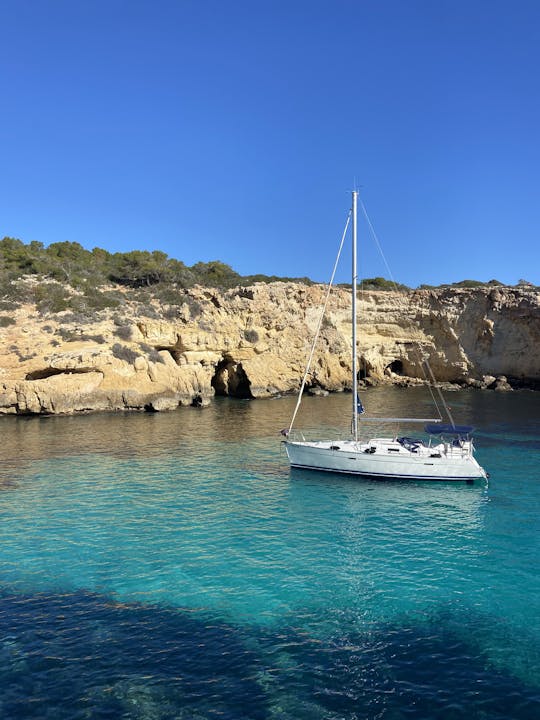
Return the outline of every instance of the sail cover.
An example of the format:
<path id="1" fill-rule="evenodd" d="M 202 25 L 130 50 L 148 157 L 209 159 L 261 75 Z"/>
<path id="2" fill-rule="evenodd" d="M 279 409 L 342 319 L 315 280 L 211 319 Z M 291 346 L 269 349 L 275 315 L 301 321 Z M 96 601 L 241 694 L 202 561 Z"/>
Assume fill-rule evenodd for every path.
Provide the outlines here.
<path id="1" fill-rule="evenodd" d="M 469 435 L 474 431 L 474 427 L 470 426 L 458 425 L 442 424 L 436 423 L 438 424 L 427 424 L 425 427 L 425 431 L 430 434 L 437 435 L 445 434 L 454 435 Z"/>

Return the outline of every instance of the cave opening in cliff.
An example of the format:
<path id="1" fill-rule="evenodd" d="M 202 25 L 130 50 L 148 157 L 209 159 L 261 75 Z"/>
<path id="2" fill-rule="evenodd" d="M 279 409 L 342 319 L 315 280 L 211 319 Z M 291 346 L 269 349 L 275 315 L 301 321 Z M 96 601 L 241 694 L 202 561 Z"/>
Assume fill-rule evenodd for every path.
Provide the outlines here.
<path id="1" fill-rule="evenodd" d="M 50 378 L 59 375 L 67 375 L 86 374 L 96 372 L 96 368 L 48 368 L 35 370 L 26 374 L 25 379 L 32 381 Z"/>
<path id="2" fill-rule="evenodd" d="M 368 369 L 366 361 L 364 357 L 360 355 L 358 365 L 359 365 L 358 374 L 358 379 L 361 380 L 365 380 L 368 376 Z"/>
<path id="3" fill-rule="evenodd" d="M 216 367 L 216 371 L 211 381 L 211 384 L 217 396 L 227 396 L 244 399 L 248 399 L 253 397 L 251 390 L 251 383 L 241 364 L 227 358 L 219 362 Z"/>
<path id="4" fill-rule="evenodd" d="M 403 364 L 402 360 L 396 359 L 386 366 L 386 369 L 393 373 L 397 375 L 403 375 Z"/>

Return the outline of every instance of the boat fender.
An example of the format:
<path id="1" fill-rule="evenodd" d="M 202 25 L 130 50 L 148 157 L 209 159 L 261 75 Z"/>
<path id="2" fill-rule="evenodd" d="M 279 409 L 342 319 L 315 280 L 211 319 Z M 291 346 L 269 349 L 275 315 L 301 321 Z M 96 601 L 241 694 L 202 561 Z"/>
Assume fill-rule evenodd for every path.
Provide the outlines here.
<path id="1" fill-rule="evenodd" d="M 331 445 L 330 448 L 332 450 L 340 450 L 340 446 L 335 445 Z"/>

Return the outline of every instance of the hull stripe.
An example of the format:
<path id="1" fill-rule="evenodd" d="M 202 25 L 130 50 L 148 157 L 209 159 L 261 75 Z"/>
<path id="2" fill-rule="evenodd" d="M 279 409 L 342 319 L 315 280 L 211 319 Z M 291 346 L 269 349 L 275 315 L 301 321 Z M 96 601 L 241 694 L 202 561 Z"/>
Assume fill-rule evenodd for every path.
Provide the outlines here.
<path id="1" fill-rule="evenodd" d="M 351 470 L 343 470 L 332 468 L 327 468 L 310 465 L 303 465 L 291 463 L 292 468 L 325 472 L 362 476 L 367 478 L 390 479 L 398 480 L 402 479 L 407 480 L 446 481 L 457 482 L 470 480 L 483 479 L 483 476 L 478 475 L 472 476 L 437 476 L 399 475 L 394 475 L 386 473 L 380 473 L 366 472 Z"/>

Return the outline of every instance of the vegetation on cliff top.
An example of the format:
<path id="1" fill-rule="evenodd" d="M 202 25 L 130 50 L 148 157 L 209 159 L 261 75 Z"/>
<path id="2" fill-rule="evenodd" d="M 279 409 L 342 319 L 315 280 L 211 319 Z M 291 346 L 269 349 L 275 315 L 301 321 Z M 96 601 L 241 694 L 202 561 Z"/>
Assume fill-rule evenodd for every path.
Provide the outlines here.
<path id="1" fill-rule="evenodd" d="M 148 315 L 148 301 L 154 297 L 165 305 L 177 306 L 186 300 L 182 291 L 197 285 L 221 289 L 251 285 L 257 282 L 293 281 L 311 285 L 309 278 L 284 278 L 262 275 L 242 276 L 221 261 L 200 262 L 190 267 L 160 251 L 133 251 L 125 253 L 111 253 L 101 248 L 88 251 L 77 242 L 58 242 L 45 247 L 42 243 L 34 241 L 26 244 L 16 238 L 4 237 L 0 242 L 0 311 L 12 310 L 23 302 L 34 302 L 41 313 L 54 313 L 70 310 L 86 315 L 104 309 L 122 305 L 126 299 L 139 303 Z"/>
<path id="2" fill-rule="evenodd" d="M 89 251 L 76 242 L 58 242 L 45 247 L 42 243 L 34 241 L 26 244 L 16 238 L 4 237 L 0 242 L 0 273 L 3 278 L 17 279 L 24 275 L 34 275 L 66 283 L 76 288 L 90 284 L 95 287 L 114 283 L 134 288 L 147 287 L 161 283 L 175 284 L 183 288 L 189 288 L 197 284 L 210 287 L 228 288 L 240 285 L 250 285 L 256 282 L 293 281 L 310 284 L 309 278 L 281 278 L 274 276 L 259 275 L 241 276 L 228 265 L 219 261 L 200 262 L 190 267 L 160 251 L 133 251 L 125 253 L 111 253 L 99 247 Z"/>
<path id="3" fill-rule="evenodd" d="M 164 305 L 177 306 L 187 301 L 184 293 L 178 293 L 196 285 L 222 289 L 251 285 L 257 282 L 292 281 L 312 285 L 310 278 L 293 278 L 259 275 L 243 276 L 221 261 L 199 262 L 190 267 L 160 251 L 133 251 L 125 253 L 111 253 L 101 248 L 87 250 L 76 242 L 57 242 L 46 247 L 36 240 L 27 244 L 15 238 L 5 237 L 0 242 L 0 311 L 8 311 L 23 302 L 34 302 L 41 313 L 53 313 L 70 310 L 84 314 L 122 305 L 127 298 L 148 308 L 148 299 L 155 298 Z M 408 291 L 409 287 L 378 277 L 362 280 L 362 288 L 369 290 L 393 290 Z M 494 279 L 487 283 L 471 280 L 465 280 L 446 287 L 471 288 L 503 284 Z M 525 281 L 520 281 L 519 286 L 531 285 Z M 424 290 L 434 286 L 421 285 Z"/>

